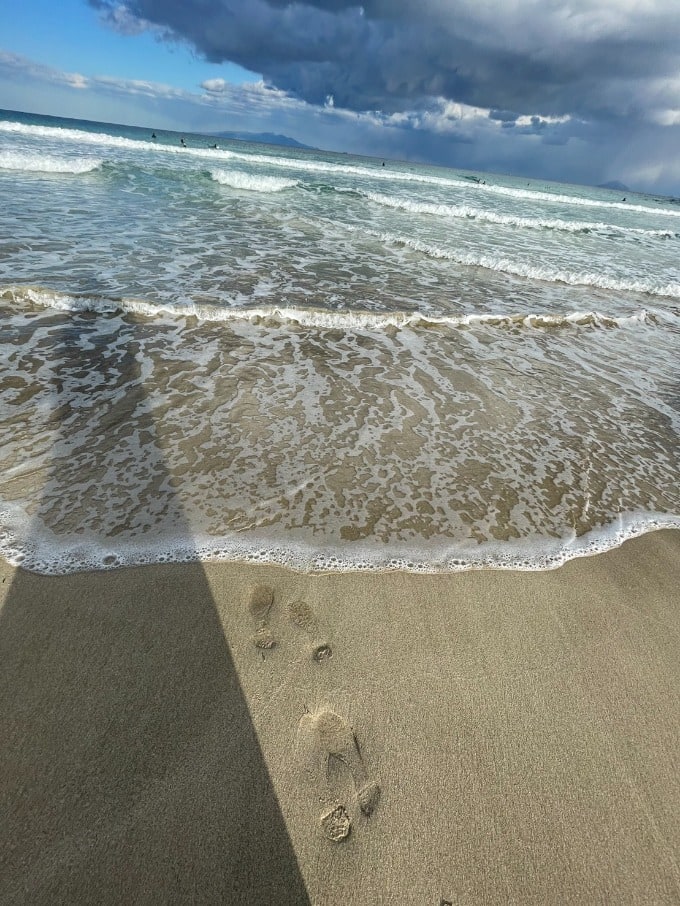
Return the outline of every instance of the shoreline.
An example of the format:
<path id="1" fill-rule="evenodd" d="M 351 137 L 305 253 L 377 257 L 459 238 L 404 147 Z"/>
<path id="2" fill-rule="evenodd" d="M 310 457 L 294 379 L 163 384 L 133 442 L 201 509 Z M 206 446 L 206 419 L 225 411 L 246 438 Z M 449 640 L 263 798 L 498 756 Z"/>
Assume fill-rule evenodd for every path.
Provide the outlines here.
<path id="1" fill-rule="evenodd" d="M 218 562 L 162 564 L 44 577 L 0 562 L 0 903 L 200 902 L 322 904 L 560 903 L 680 903 L 680 622 L 680 530 L 660 528 L 601 553 L 543 571 L 483 569 L 433 574 L 386 571 L 305 573 L 269 564 Z M 273 588 L 272 609 L 252 613 L 247 600 L 256 584 Z M 327 816 L 342 808 L 352 830 L 341 841 L 329 838 Z M 253 644 L 266 638 L 277 642 L 271 649 Z M 337 812 L 334 829 L 348 826 Z"/>
<path id="2" fill-rule="evenodd" d="M 620 515 L 617 521 L 570 539 L 542 538 L 523 549 L 517 541 L 487 541 L 478 543 L 474 550 L 481 553 L 472 558 L 469 548 L 463 546 L 454 552 L 450 545 L 438 549 L 432 546 L 425 557 L 422 551 L 405 544 L 401 546 L 353 544 L 351 557 L 343 557 L 340 547 L 326 551 L 299 543 L 278 547 L 269 538 L 251 539 L 249 552 L 245 555 L 242 541 L 231 550 L 225 547 L 224 539 L 194 538 L 184 546 L 169 542 L 166 547 L 159 543 L 146 550 L 137 546 L 119 545 L 116 549 L 93 542 L 81 542 L 62 549 L 60 565 L 56 566 L 48 553 L 41 557 L 42 548 L 28 557 L 16 542 L 12 531 L 6 531 L 5 547 L 0 546 L 0 562 L 29 573 L 49 577 L 63 577 L 76 574 L 107 572 L 123 569 L 144 569 L 167 565 L 229 565 L 246 569 L 261 566 L 278 568 L 308 575 L 320 576 L 329 573 L 352 574 L 382 574 L 391 572 L 442 577 L 473 571 L 540 572 L 558 569 L 572 561 L 599 555 L 615 550 L 628 542 L 652 533 L 680 530 L 680 518 L 662 513 L 633 514 Z M 389 553 L 376 555 L 376 551 L 386 549 Z"/>

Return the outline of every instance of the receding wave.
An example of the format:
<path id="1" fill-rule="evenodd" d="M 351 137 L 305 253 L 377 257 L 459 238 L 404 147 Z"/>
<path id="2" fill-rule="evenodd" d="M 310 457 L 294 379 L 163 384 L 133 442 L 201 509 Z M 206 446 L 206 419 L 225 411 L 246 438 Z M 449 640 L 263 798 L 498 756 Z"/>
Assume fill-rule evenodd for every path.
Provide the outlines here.
<path id="1" fill-rule="evenodd" d="M 206 322 L 247 322 L 276 326 L 289 324 L 318 329 L 373 330 L 416 328 L 472 329 L 477 327 L 562 329 L 580 326 L 593 326 L 607 328 L 621 328 L 657 324 L 660 320 L 655 314 L 643 309 L 624 316 L 611 316 L 595 311 L 576 311 L 556 314 L 537 312 L 505 314 L 500 313 L 466 314 L 451 316 L 435 316 L 418 312 L 395 311 L 387 313 L 273 306 L 233 307 L 194 303 L 183 303 L 175 305 L 161 305 L 135 298 L 111 299 L 62 293 L 40 287 L 10 286 L 0 288 L 0 300 L 22 303 L 63 311 L 84 312 L 128 313 L 150 317 L 171 316 L 177 318 L 193 318 Z"/>
<path id="2" fill-rule="evenodd" d="M 519 329 L 436 330 L 426 317 L 421 330 L 314 330 L 294 326 L 296 311 L 231 312 L 228 326 L 168 317 L 146 324 L 132 300 L 108 301 L 109 316 L 62 315 L 16 304 L 10 290 L 0 293 L 6 330 L 0 332 L 1 389 L 4 407 L 0 428 L 4 467 L 0 472 L 0 555 L 23 568 L 49 574 L 173 561 L 239 560 L 321 570 L 365 569 L 433 572 L 483 568 L 550 569 L 572 558 L 598 553 L 646 531 L 680 525 L 677 485 L 677 412 L 666 394 L 673 371 L 672 349 L 655 355 L 654 330 L 614 330 L 604 340 L 594 330 L 551 334 L 524 331 L 541 321 L 539 317 L 450 319 L 452 323 L 517 324 Z M 52 292 L 54 307 L 100 310 L 97 305 Z M 593 312 L 543 318 L 562 327 L 598 318 Z M 346 313 L 303 313 L 335 329 L 346 322 Z M 49 301 L 49 291 L 23 287 L 24 298 Z M 625 321 L 648 320 L 641 312 Z"/>
<path id="3" fill-rule="evenodd" d="M 377 239 L 385 244 L 406 247 L 432 258 L 449 260 L 467 267 L 479 267 L 515 276 L 553 283 L 560 283 L 577 286 L 589 286 L 610 290 L 641 293 L 657 296 L 680 298 L 680 282 L 671 281 L 660 282 L 645 278 L 626 280 L 601 273 L 589 272 L 576 272 L 551 268 L 488 255 L 456 251 L 407 237 L 346 225 L 347 230 L 358 230 Z"/>
<path id="4" fill-rule="evenodd" d="M 48 155 L 38 154 L 21 151 L 1 151 L 0 156 L 0 169 L 33 172 L 63 174 L 81 174 L 94 171 L 102 166 L 103 160 L 91 157 L 65 158 Z"/>
<path id="5" fill-rule="evenodd" d="M 416 214 L 422 214 L 461 219 L 468 219 L 493 224 L 538 230 L 544 229 L 563 231 L 574 233 L 610 232 L 637 234 L 661 238 L 678 238 L 678 234 L 670 230 L 649 230 L 641 228 L 627 227 L 601 222 L 567 221 L 558 218 L 542 219 L 500 214 L 467 205 L 451 205 L 417 201 L 367 191 L 359 193 L 379 205 Z"/>
<path id="6" fill-rule="evenodd" d="M 252 174 L 231 170 L 214 169 L 210 171 L 211 178 L 218 183 L 234 189 L 270 193 L 282 191 L 296 186 L 298 181 L 259 174 Z"/>

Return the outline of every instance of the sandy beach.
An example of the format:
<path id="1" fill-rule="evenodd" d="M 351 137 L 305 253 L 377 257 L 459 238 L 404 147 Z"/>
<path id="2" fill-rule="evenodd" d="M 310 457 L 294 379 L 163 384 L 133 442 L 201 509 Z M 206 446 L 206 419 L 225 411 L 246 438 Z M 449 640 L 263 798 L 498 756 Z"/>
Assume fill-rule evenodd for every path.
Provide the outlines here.
<path id="1" fill-rule="evenodd" d="M 309 904 L 655 904 L 680 903 L 680 531 L 659 531 L 629 542 L 621 548 L 547 572 L 484 571 L 434 576 L 395 573 L 305 575 L 274 567 L 224 563 L 162 566 L 46 578 L 2 565 L 0 629 L 0 904 L 158 903 Z"/>

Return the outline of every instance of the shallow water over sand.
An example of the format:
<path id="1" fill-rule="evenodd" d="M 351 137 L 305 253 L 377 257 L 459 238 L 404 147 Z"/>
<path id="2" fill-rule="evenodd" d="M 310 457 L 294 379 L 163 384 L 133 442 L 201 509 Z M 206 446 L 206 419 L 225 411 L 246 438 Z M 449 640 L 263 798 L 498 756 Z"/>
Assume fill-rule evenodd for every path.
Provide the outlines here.
<path id="1" fill-rule="evenodd" d="M 239 146 L 215 152 L 196 146 L 187 155 L 126 136 L 1 121 L 0 192 L 8 202 L 0 237 L 0 540 L 6 558 L 43 572 L 200 557 L 272 560 L 308 568 L 460 569 L 472 566 L 549 567 L 658 526 L 680 525 L 679 452 L 680 285 L 676 264 L 680 209 L 656 199 L 633 195 L 625 206 L 609 191 L 485 178 L 484 186 L 457 173 L 399 164 L 388 174 L 371 161 Z M 33 145 L 43 143 L 42 171 Z"/>

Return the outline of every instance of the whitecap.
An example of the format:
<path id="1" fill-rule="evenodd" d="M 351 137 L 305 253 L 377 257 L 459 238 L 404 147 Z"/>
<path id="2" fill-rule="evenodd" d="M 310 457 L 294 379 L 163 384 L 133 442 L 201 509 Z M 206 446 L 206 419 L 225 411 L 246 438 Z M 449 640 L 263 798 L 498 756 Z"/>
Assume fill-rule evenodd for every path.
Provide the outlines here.
<path id="1" fill-rule="evenodd" d="M 21 151 L 0 151 L 0 169 L 33 172 L 63 174 L 81 174 L 91 172 L 101 167 L 104 160 L 92 157 L 60 157 L 49 155 L 38 154 Z"/>

